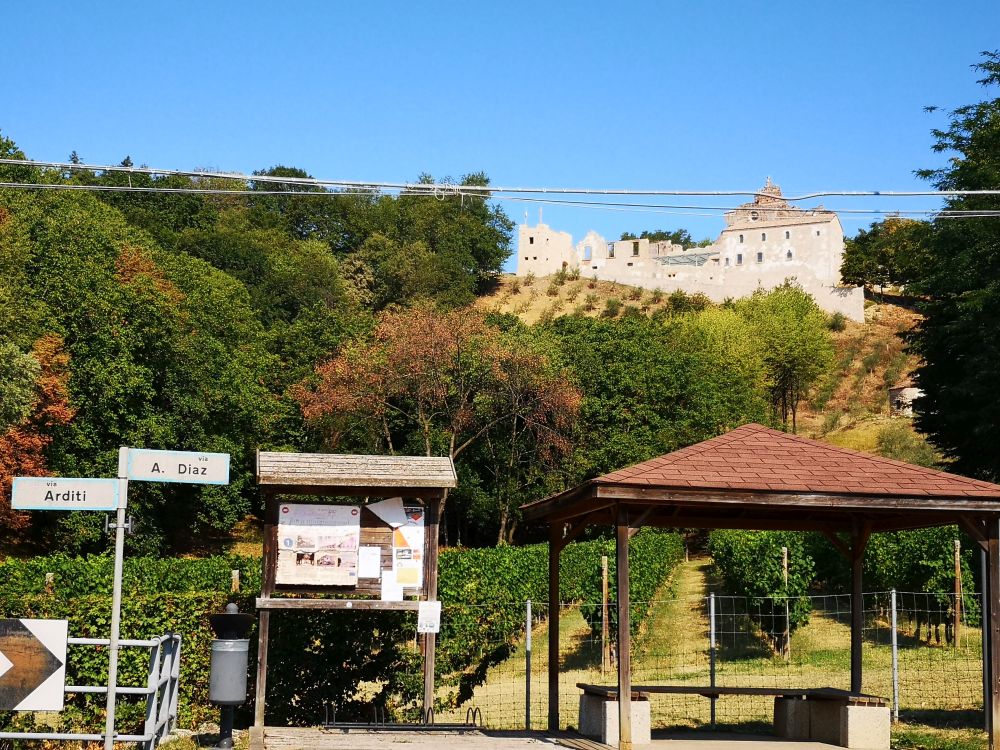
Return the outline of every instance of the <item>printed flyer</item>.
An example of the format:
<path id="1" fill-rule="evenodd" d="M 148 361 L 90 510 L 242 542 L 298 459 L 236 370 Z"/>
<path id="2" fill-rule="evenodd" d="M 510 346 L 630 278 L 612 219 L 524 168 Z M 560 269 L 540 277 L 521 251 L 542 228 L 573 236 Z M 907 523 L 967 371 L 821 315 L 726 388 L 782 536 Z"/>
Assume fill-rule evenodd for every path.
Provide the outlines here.
<path id="1" fill-rule="evenodd" d="M 405 505 L 404 510 L 407 522 L 393 530 L 393 565 L 397 583 L 405 587 L 420 587 L 422 583 L 425 529 L 424 531 L 424 507 L 417 505 Z"/>
<path id="2" fill-rule="evenodd" d="M 278 552 L 276 583 L 283 585 L 322 586 L 353 586 L 357 584 L 360 537 L 360 510 L 359 506 L 298 504 L 280 504 L 277 530 Z"/>

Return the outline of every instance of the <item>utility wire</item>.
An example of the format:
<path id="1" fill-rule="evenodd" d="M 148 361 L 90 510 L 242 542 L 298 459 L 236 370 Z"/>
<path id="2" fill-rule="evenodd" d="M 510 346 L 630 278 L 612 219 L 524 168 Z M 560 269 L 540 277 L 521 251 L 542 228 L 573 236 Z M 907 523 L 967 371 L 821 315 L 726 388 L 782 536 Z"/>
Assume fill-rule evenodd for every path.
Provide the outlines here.
<path id="1" fill-rule="evenodd" d="M 325 189 L 317 191 L 232 189 L 212 188 L 117 185 L 91 185 L 71 183 L 40 183 L 0 182 L 0 188 L 33 190 L 126 193 L 218 195 L 249 197 L 254 196 L 291 196 L 301 198 L 329 198 L 341 196 L 370 197 L 378 194 L 371 190 Z M 722 206 L 596 201 L 499 195 L 489 198 L 500 201 L 630 212 L 647 212 L 716 217 L 725 212 L 744 209 L 744 206 Z M 863 216 L 908 216 L 950 218 L 987 218 L 1000 216 L 1000 210 L 965 209 L 879 209 L 822 208 L 805 210 L 812 212 Z M 427 193 L 409 194 L 403 193 L 404 197 L 428 197 L 442 200 L 448 197 L 463 197 Z"/>
<path id="2" fill-rule="evenodd" d="M 559 194 L 637 196 L 770 196 L 761 190 L 713 190 L 603 189 L 552 187 L 515 187 L 460 185 L 445 183 L 417 183 L 338 180 L 260 175 L 248 175 L 200 170 L 174 170 L 118 165 L 102 165 L 11 159 L 0 159 L 0 164 L 30 167 L 43 167 L 66 171 L 92 171 L 237 180 L 247 183 L 268 183 L 291 184 L 309 187 L 336 187 L 398 191 L 409 193 L 428 193 L 436 196 L 459 195 L 485 195 L 494 197 L 498 194 Z M 785 201 L 794 202 L 826 197 L 938 197 L 984 195 L 1000 195 L 1000 189 L 980 190 L 889 191 L 883 190 L 854 191 L 832 190 L 818 191 L 795 196 L 781 196 Z"/>

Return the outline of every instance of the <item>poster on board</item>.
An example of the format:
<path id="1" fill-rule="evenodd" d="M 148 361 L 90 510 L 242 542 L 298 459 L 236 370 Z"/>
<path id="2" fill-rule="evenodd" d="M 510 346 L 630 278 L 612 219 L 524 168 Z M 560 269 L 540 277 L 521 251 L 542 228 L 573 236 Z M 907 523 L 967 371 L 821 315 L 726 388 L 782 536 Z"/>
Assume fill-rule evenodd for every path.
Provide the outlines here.
<path id="1" fill-rule="evenodd" d="M 282 503 L 279 507 L 277 535 L 278 551 L 276 583 L 282 585 L 321 586 L 353 586 L 357 584 L 360 540 L 360 510 L 359 506 L 299 504 Z"/>
<path id="2" fill-rule="evenodd" d="M 424 523 L 425 509 L 421 505 L 404 505 L 405 523 L 393 530 L 393 566 L 398 584 L 407 587 L 422 587 L 424 547 Z"/>

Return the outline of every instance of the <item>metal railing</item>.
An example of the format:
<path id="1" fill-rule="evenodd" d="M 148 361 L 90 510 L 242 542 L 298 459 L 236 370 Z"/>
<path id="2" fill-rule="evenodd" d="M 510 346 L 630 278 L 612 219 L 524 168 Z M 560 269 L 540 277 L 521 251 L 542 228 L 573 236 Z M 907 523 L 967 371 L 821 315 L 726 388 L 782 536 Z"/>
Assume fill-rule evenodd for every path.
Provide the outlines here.
<path id="1" fill-rule="evenodd" d="M 116 686 L 115 695 L 146 696 L 146 712 L 142 734 L 114 734 L 113 741 L 139 744 L 141 750 L 154 750 L 162 739 L 170 733 L 176 724 L 178 708 L 178 690 L 180 670 L 181 636 L 177 634 L 168 634 L 149 640 L 119 640 L 119 648 L 147 648 L 150 653 L 147 685 L 143 686 Z M 12 732 L 0 731 L 0 740 L 35 740 L 104 742 L 105 733 L 31 732 Z M 63 689 L 66 694 L 107 694 L 108 686 L 68 685 Z M 70 646 L 109 647 L 110 639 L 71 638 L 67 639 Z"/>

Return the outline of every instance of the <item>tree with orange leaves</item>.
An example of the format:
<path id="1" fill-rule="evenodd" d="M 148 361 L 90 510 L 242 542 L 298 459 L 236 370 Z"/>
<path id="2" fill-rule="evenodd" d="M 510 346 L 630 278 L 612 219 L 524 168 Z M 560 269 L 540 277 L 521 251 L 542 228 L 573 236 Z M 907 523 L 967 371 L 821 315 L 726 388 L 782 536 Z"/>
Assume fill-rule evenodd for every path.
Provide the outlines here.
<path id="1" fill-rule="evenodd" d="M 500 445 L 515 445 L 514 457 L 506 453 L 506 471 L 550 469 L 572 448 L 570 439 L 579 409 L 580 395 L 562 368 L 525 336 L 512 335 L 488 324 L 482 314 L 469 308 L 442 312 L 427 305 L 383 313 L 371 339 L 345 347 L 336 358 L 318 367 L 313 384 L 300 386 L 295 393 L 307 421 L 324 435 L 327 444 L 332 450 L 351 442 L 374 450 L 419 452 L 428 455 L 448 455 L 456 462 L 474 446 L 492 444 L 498 457 Z M 510 534 L 510 500 L 498 500 L 504 541 Z M 525 483 L 522 478 L 514 485 L 506 484 L 505 498 L 513 497 L 510 488 Z"/>
<path id="2" fill-rule="evenodd" d="M 26 416 L 18 423 L 10 426 L 0 434 L 0 528 L 5 542 L 13 542 L 22 537 L 30 522 L 29 516 L 10 510 L 10 489 L 13 476 L 44 476 L 48 474 L 44 452 L 52 440 L 51 432 L 53 428 L 66 424 L 74 417 L 74 411 L 68 400 L 69 357 L 63 350 L 63 341 L 58 335 L 50 334 L 38 339 L 33 348 L 32 357 L 37 375 L 31 407 Z"/>

